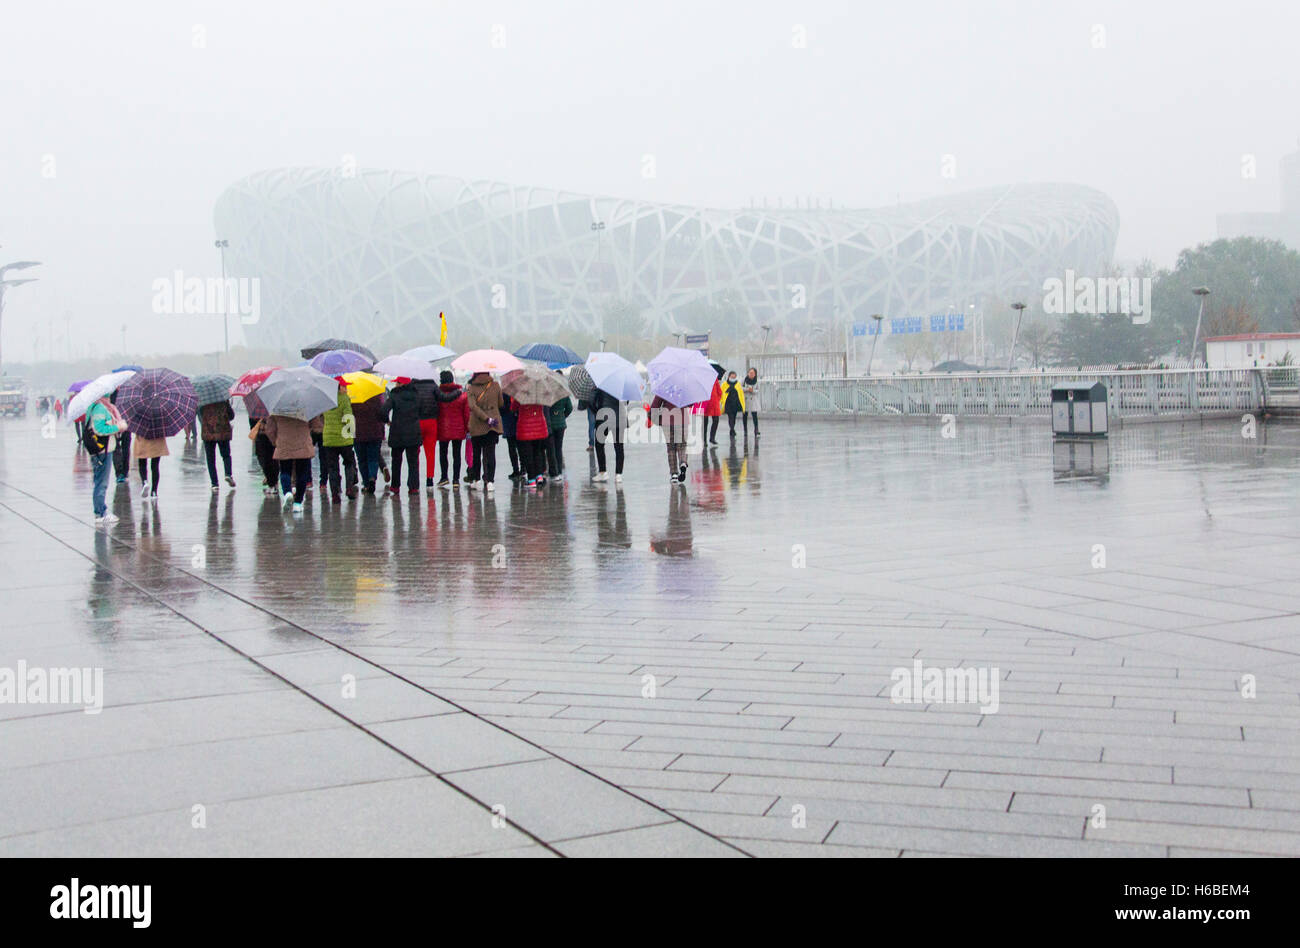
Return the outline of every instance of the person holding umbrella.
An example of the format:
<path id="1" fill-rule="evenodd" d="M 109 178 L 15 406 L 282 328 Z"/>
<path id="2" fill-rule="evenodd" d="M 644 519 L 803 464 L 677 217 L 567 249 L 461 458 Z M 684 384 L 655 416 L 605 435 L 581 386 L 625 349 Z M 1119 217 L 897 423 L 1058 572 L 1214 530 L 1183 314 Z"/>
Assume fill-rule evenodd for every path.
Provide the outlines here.
<path id="1" fill-rule="evenodd" d="M 383 422 L 389 425 L 388 443 L 392 453 L 392 481 L 388 489 L 390 495 L 396 497 L 400 487 L 403 461 L 404 457 L 408 467 L 408 494 L 419 494 L 419 455 L 422 439 L 419 423 L 419 395 L 409 378 L 399 377 L 383 408 L 381 417 Z"/>
<path id="2" fill-rule="evenodd" d="M 227 484 L 232 488 L 236 486 L 233 478 L 230 445 L 233 433 L 231 423 L 234 418 L 234 411 L 228 400 L 202 405 L 199 411 L 200 435 L 203 443 L 212 492 L 217 492 L 219 488 L 215 459 L 218 452 L 221 456 Z"/>
<path id="3" fill-rule="evenodd" d="M 343 464 L 346 496 L 354 500 L 358 494 L 358 474 L 353 444 L 355 432 L 355 418 L 352 404 L 347 394 L 347 383 L 340 379 L 336 407 L 324 413 L 322 437 L 322 464 L 327 476 L 332 502 L 341 503 L 339 464 Z"/>
<path id="4" fill-rule="evenodd" d="M 138 371 L 118 389 L 118 408 L 126 419 L 133 433 L 132 453 L 143 481 L 142 498 L 156 500 L 160 481 L 159 460 L 169 454 L 166 438 L 182 430 L 186 424 L 194 422 L 197 418 L 198 400 L 194 386 L 188 378 L 169 369 L 159 368 Z"/>
<path id="5" fill-rule="evenodd" d="M 615 461 L 615 483 L 621 483 L 623 479 L 624 457 L 624 433 L 626 426 L 624 403 L 604 389 L 596 389 L 591 400 L 590 416 L 596 420 L 594 448 L 598 466 L 598 472 L 592 481 L 603 482 L 608 480 L 606 442 L 607 436 L 612 435 Z"/>
<path id="6" fill-rule="evenodd" d="M 512 469 L 509 480 L 517 481 L 524 476 L 517 438 L 518 406 L 511 397 L 503 392 L 501 413 L 502 433 L 507 444 L 508 454 Z"/>
<path id="7" fill-rule="evenodd" d="M 384 423 L 384 412 L 387 401 L 386 393 L 381 392 L 362 401 L 352 401 L 355 432 L 354 445 L 362 490 L 371 496 L 376 492 L 378 474 L 382 471 L 388 478 L 388 470 L 382 461 L 381 446 L 385 436 Z M 349 398 L 358 397 L 349 385 Z"/>
<path id="8" fill-rule="evenodd" d="M 96 401 L 85 414 L 87 450 L 90 454 L 93 475 L 92 506 L 95 525 L 104 525 L 116 522 L 119 518 L 107 511 L 106 494 L 108 478 L 108 465 L 114 436 L 127 431 L 126 421 L 114 417 L 109 407 L 109 398 L 105 396 Z"/>
<path id="9" fill-rule="evenodd" d="M 311 478 L 311 460 L 315 455 L 316 451 L 309 423 L 300 419 L 286 415 L 271 414 L 264 422 L 264 433 L 274 446 L 274 460 L 278 461 L 282 502 L 286 506 L 292 498 L 294 513 L 301 513 L 307 488 Z"/>
<path id="10" fill-rule="evenodd" d="M 441 406 L 439 383 L 432 379 L 416 379 L 411 384 L 418 394 L 419 420 L 426 475 L 426 491 L 433 493 L 435 462 L 439 442 L 438 433 L 438 422 Z"/>
<path id="11" fill-rule="evenodd" d="M 696 406 L 696 412 L 706 417 L 705 425 L 709 428 L 706 437 L 701 440 L 713 445 L 717 444 L 716 436 L 722 413 L 721 394 L 721 380 L 725 371 L 721 365 L 711 362 L 717 377 L 713 383 L 712 390 L 707 400 L 702 402 Z"/>
<path id="12" fill-rule="evenodd" d="M 501 411 L 504 406 L 503 394 L 499 383 L 487 372 L 477 372 L 471 378 L 466 391 L 466 397 L 470 413 L 467 428 L 474 450 L 473 463 L 467 472 L 467 480 L 471 490 L 494 491 L 496 445 L 502 429 Z"/>
<path id="13" fill-rule="evenodd" d="M 666 444 L 668 464 L 670 471 L 670 483 L 685 484 L 688 469 L 686 443 L 687 409 L 676 406 L 657 393 L 650 404 L 647 419 L 647 426 L 654 424 L 660 426 Z"/>
<path id="14" fill-rule="evenodd" d="M 563 441 L 567 423 L 567 418 L 573 411 L 573 401 L 566 395 L 549 406 L 548 413 L 548 422 L 549 434 L 547 444 L 547 455 L 550 475 L 552 479 L 564 481 L 564 471 Z M 561 376 L 557 369 L 556 375 Z"/>
<path id="15" fill-rule="evenodd" d="M 113 468 L 117 483 L 121 484 L 126 482 L 129 472 L 129 463 L 131 456 L 131 435 L 129 428 L 119 433 L 112 455 Z M 117 394 L 115 390 L 109 397 L 109 404 L 115 412 Z"/>
<path id="16" fill-rule="evenodd" d="M 440 423 L 438 431 L 439 473 L 438 487 L 458 489 L 460 485 L 460 475 L 462 451 L 462 442 L 468 433 L 469 413 L 468 400 L 461 386 L 454 381 L 452 370 L 444 369 L 440 373 L 440 398 L 443 404 L 440 414 Z M 448 455 L 449 445 L 453 458 L 453 480 L 448 484 Z"/>

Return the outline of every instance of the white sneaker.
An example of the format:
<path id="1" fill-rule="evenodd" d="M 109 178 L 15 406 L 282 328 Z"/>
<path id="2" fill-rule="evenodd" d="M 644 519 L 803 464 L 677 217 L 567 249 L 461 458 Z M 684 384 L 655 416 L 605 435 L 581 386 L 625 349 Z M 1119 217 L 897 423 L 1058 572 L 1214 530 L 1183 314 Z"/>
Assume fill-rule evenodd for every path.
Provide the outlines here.
<path id="1" fill-rule="evenodd" d="M 148 499 L 150 495 L 150 490 L 147 482 L 143 487 L 140 495 L 142 499 Z"/>
<path id="2" fill-rule="evenodd" d="M 102 526 L 105 522 L 105 518 L 101 516 L 95 516 L 93 519 L 93 524 L 96 526 Z"/>
<path id="3" fill-rule="evenodd" d="M 617 484 L 621 484 L 623 481 L 623 474 L 616 474 L 615 481 Z"/>
<path id="4" fill-rule="evenodd" d="M 281 495 L 281 503 L 282 507 L 288 506 L 288 505 L 292 500 L 293 497 L 292 493 L 286 492 Z"/>
<path id="5" fill-rule="evenodd" d="M 485 487 L 485 491 L 488 493 L 494 493 L 495 487 L 494 482 L 488 482 Z"/>
<path id="6" fill-rule="evenodd" d="M 300 514 L 303 512 L 304 506 L 302 503 L 293 503 L 293 514 Z"/>
<path id="7" fill-rule="evenodd" d="M 210 486 L 213 493 L 219 493 L 220 488 L 216 483 Z"/>
<path id="8" fill-rule="evenodd" d="M 593 482 L 603 482 L 608 480 L 608 476 L 607 472 L 598 472 L 593 478 Z"/>
<path id="9" fill-rule="evenodd" d="M 119 522 L 120 518 L 110 512 L 107 512 L 100 520 L 106 524 L 110 524 Z"/>

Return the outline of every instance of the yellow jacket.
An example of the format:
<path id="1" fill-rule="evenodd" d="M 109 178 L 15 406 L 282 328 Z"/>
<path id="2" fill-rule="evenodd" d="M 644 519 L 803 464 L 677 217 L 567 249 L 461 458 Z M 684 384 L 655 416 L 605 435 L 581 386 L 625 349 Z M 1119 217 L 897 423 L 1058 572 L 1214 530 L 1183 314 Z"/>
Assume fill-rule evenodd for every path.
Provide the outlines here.
<path id="1" fill-rule="evenodd" d="M 734 391 L 737 397 L 741 412 L 745 412 L 745 401 L 744 394 L 741 382 L 733 382 L 727 381 L 722 383 L 721 397 L 720 403 L 724 413 L 730 397 L 730 393 Z"/>

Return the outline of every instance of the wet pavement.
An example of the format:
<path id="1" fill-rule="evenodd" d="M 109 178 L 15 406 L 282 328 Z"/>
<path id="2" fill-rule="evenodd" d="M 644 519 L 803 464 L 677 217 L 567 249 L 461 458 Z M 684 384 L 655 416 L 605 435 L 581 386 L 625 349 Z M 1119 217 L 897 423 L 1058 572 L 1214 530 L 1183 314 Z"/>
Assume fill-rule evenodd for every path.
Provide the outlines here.
<path id="1" fill-rule="evenodd" d="M 137 476 L 108 492 L 120 524 L 91 527 L 89 464 L 66 427 L 47 439 L 35 418 L 0 423 L 0 669 L 102 669 L 103 708 L 0 700 L 0 855 L 1082 855 L 1300 854 L 1300 426 L 1261 425 L 1252 439 L 1235 423 L 1132 425 L 1111 434 L 1104 461 L 1092 445 L 1055 449 L 1044 427 L 960 423 L 949 438 L 935 425 L 768 421 L 762 440 L 694 453 L 687 487 L 669 486 L 662 445 L 629 445 L 625 484 L 593 484 L 580 429 L 567 436 L 568 481 L 535 493 L 509 485 L 501 448 L 496 496 L 442 492 L 323 505 L 316 490 L 299 516 L 262 497 L 243 437 L 234 441 L 238 490 L 211 494 L 200 452 L 173 437 L 157 503 L 141 501 Z M 945 692 L 898 704 L 893 676 L 923 668 L 982 670 L 998 680 L 996 711 Z"/>

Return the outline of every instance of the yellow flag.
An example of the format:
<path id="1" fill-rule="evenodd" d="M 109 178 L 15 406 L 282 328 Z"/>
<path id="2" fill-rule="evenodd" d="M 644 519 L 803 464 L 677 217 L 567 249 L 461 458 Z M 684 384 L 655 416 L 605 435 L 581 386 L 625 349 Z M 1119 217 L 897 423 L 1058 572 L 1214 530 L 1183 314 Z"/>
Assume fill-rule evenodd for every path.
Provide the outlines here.
<path id="1" fill-rule="evenodd" d="M 441 327 L 440 336 L 440 343 L 438 344 L 445 346 L 447 338 L 447 327 L 445 313 L 440 312 Z"/>

